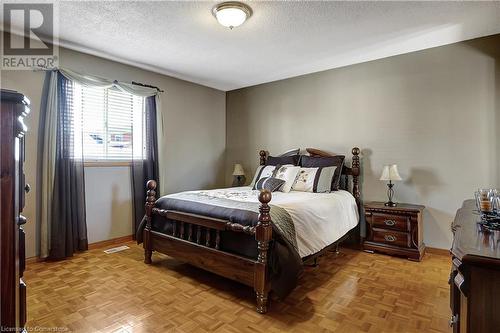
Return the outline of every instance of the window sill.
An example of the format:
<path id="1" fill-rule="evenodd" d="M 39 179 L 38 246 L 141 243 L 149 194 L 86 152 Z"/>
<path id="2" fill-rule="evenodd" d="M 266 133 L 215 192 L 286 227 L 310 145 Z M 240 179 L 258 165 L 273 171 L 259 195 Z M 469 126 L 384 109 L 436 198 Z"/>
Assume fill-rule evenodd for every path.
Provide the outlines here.
<path id="1" fill-rule="evenodd" d="M 84 163 L 84 167 L 130 167 L 131 165 L 131 161 L 120 161 L 105 160 L 101 161 L 85 161 Z"/>

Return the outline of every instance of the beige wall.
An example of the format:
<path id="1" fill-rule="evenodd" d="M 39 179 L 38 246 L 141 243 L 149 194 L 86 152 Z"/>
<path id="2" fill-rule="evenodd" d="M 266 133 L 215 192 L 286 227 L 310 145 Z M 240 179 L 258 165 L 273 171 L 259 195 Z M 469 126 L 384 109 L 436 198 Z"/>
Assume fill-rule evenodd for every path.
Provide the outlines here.
<path id="1" fill-rule="evenodd" d="M 234 163 L 241 162 L 250 175 L 258 164 L 258 152 L 262 147 L 273 153 L 279 153 L 290 148 L 314 147 L 337 153 L 348 153 L 353 146 L 361 147 L 363 172 L 362 187 L 364 200 L 385 200 L 386 185 L 378 179 L 384 164 L 397 163 L 404 180 L 395 186 L 397 201 L 423 204 L 427 206 L 424 225 L 424 240 L 429 247 L 448 248 L 451 243 L 450 221 L 465 198 L 470 198 L 477 187 L 500 186 L 500 41 L 500 35 L 491 37 L 470 41 L 303 76 L 228 92 L 226 98 L 227 110 L 226 169 L 230 170 Z M 231 182 L 227 176 L 226 185 Z"/>
<path id="2" fill-rule="evenodd" d="M 225 93 L 220 91 L 89 55 L 65 49 L 60 49 L 60 65 L 76 71 L 129 82 L 136 81 L 155 85 L 166 91 L 161 96 L 161 109 L 166 121 L 166 140 L 160 146 L 168 156 L 166 168 L 169 176 L 164 188 L 169 193 L 189 189 L 207 188 L 219 186 L 224 182 L 225 116 Z M 129 173 L 114 169 L 115 178 L 109 178 L 106 173 L 98 170 L 87 170 L 86 183 L 93 186 L 87 190 L 87 206 L 102 209 L 102 213 L 94 210 L 89 215 L 89 240 L 102 240 L 121 236 L 125 233 L 130 234 L 128 227 L 132 222 L 130 200 L 126 195 L 116 196 L 112 189 L 114 185 L 130 183 Z M 26 121 L 28 125 L 26 174 L 27 180 L 32 186 L 33 190 L 27 197 L 25 213 L 29 221 L 26 226 L 27 240 L 27 257 L 34 256 L 36 251 L 36 227 L 35 223 L 36 209 L 35 201 L 36 183 L 36 154 L 39 111 L 44 73 L 29 71 L 1 71 L 0 78 L 1 87 L 19 91 L 27 95 L 32 103 L 32 112 Z M 100 184 L 100 188 L 94 188 Z"/>
<path id="3" fill-rule="evenodd" d="M 126 166 L 118 166 L 114 167 L 85 167 L 86 215 L 88 242 L 93 243 L 102 241 L 131 235 L 133 232 L 133 223 L 132 190 L 130 182 L 131 176 L 131 168 Z M 103 189 L 106 194 L 106 198 L 103 198 Z"/>

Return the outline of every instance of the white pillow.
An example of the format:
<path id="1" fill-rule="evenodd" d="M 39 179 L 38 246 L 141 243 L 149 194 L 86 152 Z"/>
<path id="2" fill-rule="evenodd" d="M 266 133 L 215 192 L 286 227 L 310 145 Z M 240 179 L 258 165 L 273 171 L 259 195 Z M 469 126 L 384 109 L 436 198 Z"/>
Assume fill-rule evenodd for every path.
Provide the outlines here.
<path id="1" fill-rule="evenodd" d="M 285 182 L 281 188 L 281 191 L 286 193 L 290 192 L 291 188 L 294 183 L 300 169 L 300 166 L 294 166 L 290 164 L 291 165 L 285 165 L 281 166 L 278 170 L 276 170 L 273 177 L 276 178 L 284 180 Z"/>
<path id="2" fill-rule="evenodd" d="M 250 185 L 250 186 L 254 187 L 257 182 L 262 178 L 264 178 L 272 176 L 274 169 L 275 171 L 276 166 L 259 166 L 257 169 L 253 179 Z"/>
<path id="3" fill-rule="evenodd" d="M 310 168 L 300 168 L 299 172 L 293 185 L 292 186 L 292 190 L 297 191 L 309 192 L 313 192 L 314 190 L 314 183 L 316 176 L 316 174 L 319 168 L 317 167 L 312 167 Z"/>

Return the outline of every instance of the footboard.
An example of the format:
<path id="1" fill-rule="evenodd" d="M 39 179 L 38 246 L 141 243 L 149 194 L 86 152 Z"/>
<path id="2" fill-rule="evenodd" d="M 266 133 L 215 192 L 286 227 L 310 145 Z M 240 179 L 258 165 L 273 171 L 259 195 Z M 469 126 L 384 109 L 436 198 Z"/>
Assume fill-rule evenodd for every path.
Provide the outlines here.
<path id="1" fill-rule="evenodd" d="M 272 197 L 270 192 L 266 190 L 262 191 L 259 196 L 260 206 L 259 223 L 254 227 L 231 223 L 230 221 L 176 211 L 159 209 L 155 207 L 156 197 L 156 183 L 153 179 L 147 182 L 146 217 L 146 225 L 144 229 L 143 242 L 145 253 L 145 263 L 152 264 L 152 251 L 157 251 L 222 276 L 238 281 L 254 288 L 256 295 L 258 312 L 264 314 L 267 310 L 268 296 L 270 285 L 267 262 L 268 258 L 269 244 L 273 237 L 271 223 L 269 203 Z M 239 233 L 243 233 L 254 236 L 257 242 L 258 250 L 258 257 L 254 260 L 220 250 L 220 236 L 222 231 L 229 231 Z M 166 219 L 173 224 L 171 234 L 160 233 L 152 230 L 151 226 L 153 214 Z"/>

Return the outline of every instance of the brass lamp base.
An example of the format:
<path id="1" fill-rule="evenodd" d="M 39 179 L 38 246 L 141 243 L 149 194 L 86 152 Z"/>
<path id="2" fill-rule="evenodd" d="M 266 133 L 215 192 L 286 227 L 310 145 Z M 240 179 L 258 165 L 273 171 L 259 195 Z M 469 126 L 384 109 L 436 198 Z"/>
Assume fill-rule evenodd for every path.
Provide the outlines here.
<path id="1" fill-rule="evenodd" d="M 383 204 L 386 206 L 391 207 L 396 207 L 397 205 L 397 203 L 391 201 L 389 201 Z"/>

